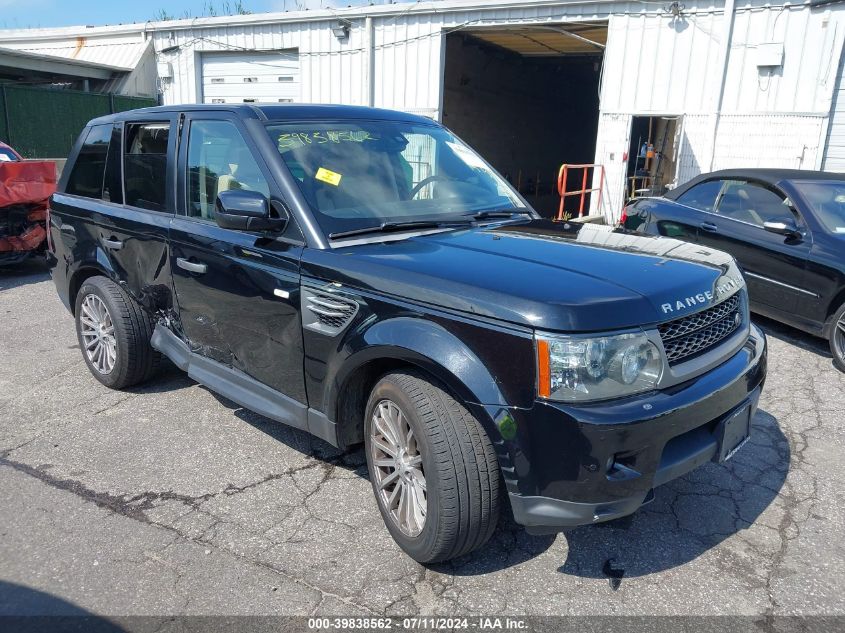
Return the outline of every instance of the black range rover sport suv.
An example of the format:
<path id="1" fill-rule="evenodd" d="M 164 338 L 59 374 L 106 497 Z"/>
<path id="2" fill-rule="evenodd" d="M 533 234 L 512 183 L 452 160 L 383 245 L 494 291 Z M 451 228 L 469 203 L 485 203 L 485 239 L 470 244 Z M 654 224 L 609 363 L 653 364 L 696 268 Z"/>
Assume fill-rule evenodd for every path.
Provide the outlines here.
<path id="1" fill-rule="evenodd" d="M 651 499 L 655 487 L 710 460 L 727 461 L 747 440 L 766 371 L 766 338 L 750 321 L 745 283 L 731 256 L 673 239 L 628 235 L 607 227 L 543 220 L 482 158 L 444 128 L 427 119 L 393 111 L 341 106 L 190 106 L 137 110 L 90 121 L 71 153 L 49 213 L 49 257 L 58 294 L 75 318 L 81 352 L 94 378 L 117 390 L 152 378 L 164 356 L 205 386 L 246 407 L 343 448 L 363 443 L 377 504 L 388 529 L 402 549 L 421 563 L 460 556 L 483 545 L 495 529 L 500 506 L 509 506 L 516 521 L 537 534 L 626 516 Z"/>

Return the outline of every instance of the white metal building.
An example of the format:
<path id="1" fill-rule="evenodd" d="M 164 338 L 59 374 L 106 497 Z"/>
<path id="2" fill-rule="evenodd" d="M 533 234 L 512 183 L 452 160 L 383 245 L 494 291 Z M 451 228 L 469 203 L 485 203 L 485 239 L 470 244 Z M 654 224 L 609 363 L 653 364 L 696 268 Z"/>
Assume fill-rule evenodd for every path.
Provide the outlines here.
<path id="1" fill-rule="evenodd" d="M 59 65 L 62 60 L 69 64 L 68 74 L 84 77 L 97 82 L 96 91 L 135 96 L 155 96 L 157 92 L 156 69 L 156 56 L 152 46 L 151 37 L 139 24 L 130 26 L 94 28 L 88 27 L 76 27 L 53 29 L 0 30 L 0 52 L 18 51 L 28 58 L 28 62 L 21 61 L 16 64 L 19 69 L 31 68 L 48 76 L 59 77 L 64 73 Z M 33 60 L 41 61 L 39 66 L 34 65 Z M 81 69 L 88 69 L 87 74 Z"/>
<path id="2" fill-rule="evenodd" d="M 743 166 L 774 166 L 845 171 L 845 84 L 842 55 L 845 38 L 845 3 L 827 0 L 777 4 L 737 0 L 689 0 L 673 6 L 671 0 L 624 2 L 613 0 L 446 0 L 353 8 L 184 20 L 128 26 L 85 28 L 85 36 L 103 41 L 137 36 L 152 41 L 157 61 L 159 89 L 164 103 L 296 101 L 371 105 L 420 113 L 443 122 L 479 150 L 529 196 L 553 198 L 550 188 L 560 163 L 598 163 L 606 168 L 606 190 L 601 211 L 610 217 L 618 214 L 632 177 L 638 174 L 641 145 L 659 157 L 661 184 L 670 186 L 712 169 Z M 51 36 L 70 36 L 73 29 L 56 29 Z M 23 38 L 31 42 L 48 36 L 42 32 Z M 0 31 L 2 46 L 22 45 L 8 40 Z"/>

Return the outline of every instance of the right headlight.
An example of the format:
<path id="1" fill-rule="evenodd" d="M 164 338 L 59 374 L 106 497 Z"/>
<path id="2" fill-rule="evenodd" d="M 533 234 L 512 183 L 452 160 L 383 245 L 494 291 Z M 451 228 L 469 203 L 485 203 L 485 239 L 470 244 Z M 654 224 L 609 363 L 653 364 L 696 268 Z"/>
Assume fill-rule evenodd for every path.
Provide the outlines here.
<path id="1" fill-rule="evenodd" d="M 663 362 L 659 350 L 643 332 L 596 337 L 564 336 L 537 336 L 538 396 L 554 400 L 575 402 L 615 398 L 656 389 L 663 373 Z"/>

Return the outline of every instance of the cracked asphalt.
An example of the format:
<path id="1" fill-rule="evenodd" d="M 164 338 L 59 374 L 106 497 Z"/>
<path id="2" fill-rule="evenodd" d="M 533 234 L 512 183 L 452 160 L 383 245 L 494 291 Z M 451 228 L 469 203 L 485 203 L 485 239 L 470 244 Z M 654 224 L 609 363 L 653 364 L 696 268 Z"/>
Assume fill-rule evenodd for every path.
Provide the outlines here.
<path id="1" fill-rule="evenodd" d="M 832 615 L 845 613 L 845 397 L 845 376 L 834 369 L 824 343 L 767 320 L 762 322 L 770 340 L 770 372 L 750 441 L 726 467 L 710 464 L 657 490 L 655 501 L 627 520 L 547 537 L 529 536 L 505 518 L 487 548 L 460 560 L 424 568 L 403 555 L 385 531 L 369 486 L 362 451 L 343 454 L 322 442 L 222 400 L 172 367 L 154 382 L 126 392 L 109 391 L 89 375 L 77 346 L 72 319 L 61 305 L 43 266 L 32 262 L 15 272 L 0 272 L 0 615 L 90 613 L 107 615 L 238 614 L 406 615 L 421 614 Z"/>

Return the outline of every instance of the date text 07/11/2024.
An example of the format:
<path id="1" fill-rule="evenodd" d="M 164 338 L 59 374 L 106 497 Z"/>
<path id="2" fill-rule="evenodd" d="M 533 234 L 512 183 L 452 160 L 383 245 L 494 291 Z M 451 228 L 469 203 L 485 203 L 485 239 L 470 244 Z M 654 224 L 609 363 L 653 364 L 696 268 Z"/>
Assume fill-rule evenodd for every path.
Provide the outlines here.
<path id="1" fill-rule="evenodd" d="M 396 629 L 408 631 L 419 630 L 525 630 L 530 627 L 524 619 L 509 617 L 407 617 L 400 619 L 388 617 L 380 618 L 318 618 L 308 618 L 307 626 L 309 630 L 324 630 L 328 629 L 343 630 L 359 629 L 364 630 L 385 630 Z"/>

